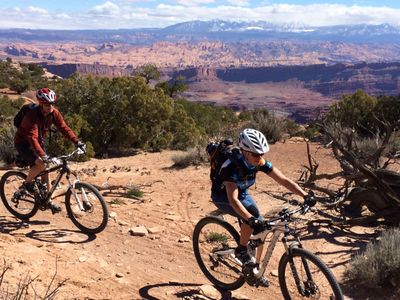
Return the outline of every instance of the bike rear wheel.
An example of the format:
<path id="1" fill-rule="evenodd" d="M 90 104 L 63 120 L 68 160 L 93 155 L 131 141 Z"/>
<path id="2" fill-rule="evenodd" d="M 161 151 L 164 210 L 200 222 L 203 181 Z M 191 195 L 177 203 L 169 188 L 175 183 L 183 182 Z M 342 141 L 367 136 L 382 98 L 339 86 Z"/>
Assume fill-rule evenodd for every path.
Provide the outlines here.
<path id="1" fill-rule="evenodd" d="M 206 277 L 217 287 L 224 290 L 232 290 L 240 288 L 245 282 L 241 271 L 242 267 L 235 258 L 234 251 L 238 244 L 240 237 L 237 231 L 229 224 L 220 218 L 209 216 L 200 220 L 195 227 L 193 234 L 193 246 L 195 257 L 200 268 Z"/>
<path id="2" fill-rule="evenodd" d="M 68 215 L 75 226 L 85 233 L 90 234 L 94 234 L 99 233 L 104 230 L 108 222 L 108 209 L 105 200 L 98 190 L 93 186 L 87 183 L 77 182 L 75 185 L 76 194 L 73 193 L 71 189 L 68 190 L 65 197 L 65 204 Z"/>
<path id="3" fill-rule="evenodd" d="M 39 208 L 39 202 L 35 200 L 35 197 L 22 188 L 22 186 L 27 176 L 25 173 L 18 171 L 8 171 L 1 177 L 0 184 L 1 198 L 3 203 L 9 212 L 19 219 L 23 220 L 27 220 L 35 215 Z"/>
<path id="4" fill-rule="evenodd" d="M 302 248 L 293 248 L 291 256 L 285 253 L 282 257 L 279 263 L 279 268 L 278 272 L 279 276 L 279 281 L 282 293 L 285 299 L 334 299 L 339 300 L 343 299 L 343 295 L 339 285 L 334 276 L 327 266 L 314 254 Z M 299 291 L 294 278 L 295 279 L 294 270 L 299 279 L 301 287 L 301 291 Z"/>

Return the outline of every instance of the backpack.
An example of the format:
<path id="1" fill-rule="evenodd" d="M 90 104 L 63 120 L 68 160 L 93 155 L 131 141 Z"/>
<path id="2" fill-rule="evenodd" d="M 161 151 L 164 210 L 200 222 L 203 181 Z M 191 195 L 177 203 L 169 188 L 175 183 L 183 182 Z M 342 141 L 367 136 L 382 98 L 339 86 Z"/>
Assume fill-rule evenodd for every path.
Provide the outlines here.
<path id="1" fill-rule="evenodd" d="M 39 105 L 32 103 L 28 104 L 23 105 L 15 116 L 13 122 L 13 123 L 16 128 L 19 128 L 25 115 L 31 110 L 34 110 L 38 108 L 39 106 Z"/>
<path id="2" fill-rule="evenodd" d="M 211 164 L 210 177 L 213 182 L 220 182 L 219 176 L 220 170 L 223 163 L 228 159 L 229 159 L 234 151 L 239 151 L 239 147 L 233 145 L 233 141 L 230 139 L 226 139 L 216 143 L 209 143 L 206 148 L 206 150 L 210 158 L 210 166 Z"/>

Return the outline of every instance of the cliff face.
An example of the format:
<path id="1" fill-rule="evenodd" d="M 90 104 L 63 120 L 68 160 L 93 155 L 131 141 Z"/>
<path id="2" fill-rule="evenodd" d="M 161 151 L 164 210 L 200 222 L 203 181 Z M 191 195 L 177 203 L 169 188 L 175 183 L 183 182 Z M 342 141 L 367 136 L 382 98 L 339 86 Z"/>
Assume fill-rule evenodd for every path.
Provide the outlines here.
<path id="1" fill-rule="evenodd" d="M 362 89 L 371 95 L 384 94 L 394 95 L 400 93 L 400 63 L 377 63 L 371 64 L 361 63 L 363 64 L 352 65 L 338 64 L 330 66 L 323 64 L 304 66 L 281 66 L 275 67 L 241 68 L 213 69 L 207 68 L 195 68 L 187 69 L 176 72 L 173 76 L 184 75 L 187 79 L 189 84 L 195 82 L 207 80 L 213 81 L 217 79 L 228 82 L 264 83 L 268 82 L 275 83 L 296 80 L 302 82 L 305 88 L 318 92 L 325 96 L 335 98 L 339 97 L 343 94 L 353 93 L 356 89 Z"/>
<path id="2" fill-rule="evenodd" d="M 44 63 L 45 64 L 40 64 L 50 72 L 64 78 L 68 77 L 75 73 L 87 74 L 91 74 L 101 76 L 109 77 L 124 76 L 129 76 L 132 72 L 132 68 L 122 68 L 118 67 L 99 64 L 65 64 L 55 65 Z"/>

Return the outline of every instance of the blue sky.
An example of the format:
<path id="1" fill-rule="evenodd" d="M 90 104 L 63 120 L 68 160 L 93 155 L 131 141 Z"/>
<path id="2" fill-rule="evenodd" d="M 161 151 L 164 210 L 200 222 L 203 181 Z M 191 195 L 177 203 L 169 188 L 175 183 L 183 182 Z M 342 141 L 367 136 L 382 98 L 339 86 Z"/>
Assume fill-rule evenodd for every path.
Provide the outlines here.
<path id="1" fill-rule="evenodd" d="M 218 19 L 242 21 L 250 21 L 261 20 L 276 23 L 292 23 L 301 25 L 322 26 L 349 24 L 378 24 L 387 23 L 400 26 L 400 0 L 326 0 L 322 1 L 304 0 L 166 0 L 69 0 L 65 1 L 45 0 L 0 0 L 0 28 L 64 29 L 106 29 L 156 27 L 163 27 L 184 21 Z"/>

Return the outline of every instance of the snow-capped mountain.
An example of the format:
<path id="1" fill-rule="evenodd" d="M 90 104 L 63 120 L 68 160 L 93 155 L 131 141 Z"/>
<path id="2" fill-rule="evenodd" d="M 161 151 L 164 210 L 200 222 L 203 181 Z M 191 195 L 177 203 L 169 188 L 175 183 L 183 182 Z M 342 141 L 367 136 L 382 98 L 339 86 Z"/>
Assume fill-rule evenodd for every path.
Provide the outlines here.
<path id="1" fill-rule="evenodd" d="M 26 40 L 33 41 L 37 40 L 58 41 L 75 41 L 103 43 L 108 42 L 114 42 L 134 44 L 149 44 L 158 41 L 177 41 L 188 40 L 192 41 L 205 40 L 218 40 L 226 42 L 273 39 L 278 40 L 288 40 L 293 39 L 300 40 L 332 41 L 358 43 L 386 43 L 395 44 L 400 43 L 400 28 L 389 24 L 371 25 L 364 24 L 315 27 L 299 24 L 288 23 L 280 24 L 264 21 L 241 22 L 237 21 L 213 20 L 209 21 L 192 21 L 180 23 L 163 28 L 121 29 L 117 30 L 41 30 L 19 29 L 0 29 L 0 40 Z"/>

